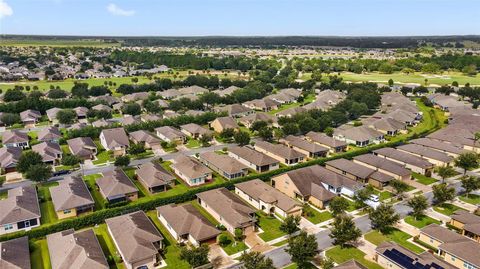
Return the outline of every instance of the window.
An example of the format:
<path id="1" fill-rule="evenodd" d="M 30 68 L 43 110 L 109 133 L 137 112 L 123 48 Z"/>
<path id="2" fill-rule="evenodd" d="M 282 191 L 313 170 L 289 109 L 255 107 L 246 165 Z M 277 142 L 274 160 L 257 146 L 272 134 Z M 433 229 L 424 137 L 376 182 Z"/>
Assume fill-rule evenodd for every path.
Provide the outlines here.
<path id="1" fill-rule="evenodd" d="M 13 224 L 5 224 L 4 227 L 5 232 L 6 231 L 14 229 L 13 228 Z"/>
<path id="2" fill-rule="evenodd" d="M 71 210 L 69 209 L 65 210 L 64 209 L 63 214 L 70 214 L 71 212 Z"/>
<path id="3" fill-rule="evenodd" d="M 27 228 L 31 226 L 30 223 L 30 221 L 28 220 L 24 222 L 25 228 Z"/>
<path id="4" fill-rule="evenodd" d="M 454 261 L 456 260 L 456 256 L 451 255 L 451 260 Z"/>

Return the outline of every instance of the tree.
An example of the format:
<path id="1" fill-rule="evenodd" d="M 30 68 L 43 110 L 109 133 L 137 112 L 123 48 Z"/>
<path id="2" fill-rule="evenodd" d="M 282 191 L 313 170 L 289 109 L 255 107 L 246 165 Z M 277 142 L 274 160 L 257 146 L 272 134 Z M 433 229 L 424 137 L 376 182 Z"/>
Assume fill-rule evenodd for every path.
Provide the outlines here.
<path id="1" fill-rule="evenodd" d="M 409 185 L 403 181 L 395 179 L 390 182 L 390 186 L 394 189 L 397 196 L 401 197 L 405 191 L 406 192 L 409 188 Z"/>
<path id="2" fill-rule="evenodd" d="M 139 104 L 135 103 L 129 103 L 124 105 L 123 105 L 122 109 L 122 113 L 125 114 L 131 115 L 133 116 L 141 114 L 141 107 Z"/>
<path id="3" fill-rule="evenodd" d="M 230 240 L 227 235 L 223 234 L 220 234 L 218 238 L 218 243 L 219 241 L 220 246 L 227 246 L 230 242 Z"/>
<path id="4" fill-rule="evenodd" d="M 32 151 L 24 151 L 20 157 L 18 162 L 16 168 L 17 171 L 23 173 L 27 172 L 30 167 L 38 164 L 42 164 L 43 162 L 41 155 L 36 152 Z"/>
<path id="5" fill-rule="evenodd" d="M 210 145 L 210 141 L 212 140 L 212 135 L 208 134 L 206 134 L 202 135 L 199 139 L 199 141 L 203 147 L 206 147 Z"/>
<path id="6" fill-rule="evenodd" d="M 301 218 L 302 217 L 298 216 L 288 215 L 281 224 L 279 228 L 282 231 L 290 235 L 299 230 L 299 225 Z"/>
<path id="7" fill-rule="evenodd" d="M 51 166 L 47 165 L 43 163 L 39 163 L 41 164 L 37 164 L 31 165 L 25 173 L 25 177 L 35 182 L 41 182 L 45 181 L 51 177 L 52 175 L 52 171 Z"/>
<path id="8" fill-rule="evenodd" d="M 288 241 L 288 246 L 285 250 L 291 257 L 292 262 L 296 263 L 299 268 L 305 268 L 313 259 L 317 255 L 318 251 L 318 244 L 314 235 L 308 235 L 305 231 L 301 231 L 298 236 L 290 237 Z"/>
<path id="9" fill-rule="evenodd" d="M 385 204 L 381 203 L 376 209 L 370 211 L 369 216 L 373 228 L 378 230 L 382 233 L 387 233 L 391 228 L 395 224 L 400 220 L 400 216 L 396 213 L 392 205 Z"/>
<path id="10" fill-rule="evenodd" d="M 206 244 L 202 244 L 201 246 L 197 247 L 189 247 L 191 248 L 183 247 L 181 248 L 180 257 L 180 259 L 184 260 L 193 268 L 195 268 L 209 263 L 208 256 L 208 254 L 210 249 L 208 245 Z"/>
<path id="11" fill-rule="evenodd" d="M 131 145 L 130 146 L 128 149 L 128 153 L 134 155 L 142 154 L 142 153 L 146 152 L 145 146 L 143 142 L 141 143 L 135 143 Z"/>
<path id="12" fill-rule="evenodd" d="M 234 136 L 235 143 L 239 144 L 241 146 L 248 145 L 250 141 L 250 137 L 249 133 L 248 133 L 244 131 L 239 131 L 235 133 Z"/>
<path id="13" fill-rule="evenodd" d="M 56 117 L 59 123 L 64 124 L 71 124 L 76 120 L 77 116 L 74 110 L 70 109 L 64 109 L 57 112 Z"/>
<path id="14" fill-rule="evenodd" d="M 7 113 L 3 113 L 0 117 L 0 121 L 2 122 L 7 126 L 12 126 L 13 124 L 20 123 L 21 120 L 19 114 Z"/>
<path id="15" fill-rule="evenodd" d="M 15 89 L 10 89 L 6 91 L 4 95 L 3 100 L 5 102 L 19 101 L 26 98 L 26 95 L 21 91 L 23 90 Z"/>
<path id="16" fill-rule="evenodd" d="M 464 175 L 466 174 L 467 170 L 475 168 L 478 166 L 478 156 L 476 153 L 472 152 L 464 152 L 466 153 L 461 153 L 454 161 L 456 166 L 461 168 L 464 169 Z"/>
<path id="17" fill-rule="evenodd" d="M 394 83 L 393 79 L 390 78 L 388 81 L 388 84 L 391 88 L 394 84 Z"/>
<path id="18" fill-rule="evenodd" d="M 325 269 L 333 269 L 335 266 L 335 264 L 333 260 L 327 257 L 319 257 L 318 263 L 320 267 L 320 268 Z"/>
<path id="19" fill-rule="evenodd" d="M 128 156 L 120 156 L 116 158 L 114 164 L 117 167 L 125 167 L 129 165 L 130 163 L 130 157 Z"/>
<path id="20" fill-rule="evenodd" d="M 71 166 L 77 165 L 81 161 L 79 157 L 71 154 L 66 154 L 64 155 L 63 156 L 61 162 L 62 165 Z"/>
<path id="21" fill-rule="evenodd" d="M 374 191 L 372 186 L 370 185 L 368 185 L 368 186 L 356 192 L 354 196 L 354 199 L 356 203 L 357 207 L 362 207 L 366 206 L 365 201 L 368 200 L 373 193 Z"/>
<path id="22" fill-rule="evenodd" d="M 271 141 L 273 138 L 273 133 L 272 128 L 267 127 L 259 130 L 258 133 L 259 137 L 266 141 Z"/>
<path id="23" fill-rule="evenodd" d="M 260 129 L 268 127 L 268 123 L 264 121 L 256 121 L 254 122 L 253 122 L 250 128 L 253 131 L 259 131 Z"/>
<path id="24" fill-rule="evenodd" d="M 234 129 L 230 128 L 229 128 L 222 130 L 222 131 L 219 135 L 221 138 L 226 139 L 230 139 L 234 136 L 235 132 Z"/>
<path id="25" fill-rule="evenodd" d="M 260 252 L 252 251 L 250 252 L 245 252 L 244 251 L 239 260 L 244 264 L 240 267 L 243 269 L 275 269 L 272 259 L 266 257 L 262 254 Z"/>
<path id="26" fill-rule="evenodd" d="M 340 196 L 336 196 L 329 202 L 329 206 L 330 210 L 331 211 L 333 216 L 336 216 L 343 213 L 348 209 L 349 205 L 348 201 L 344 198 Z"/>
<path id="27" fill-rule="evenodd" d="M 423 215 L 425 210 L 428 208 L 428 202 L 426 197 L 422 195 L 416 195 L 407 202 L 407 205 L 412 208 L 412 213 L 410 213 L 414 216 L 415 220 Z"/>
<path id="28" fill-rule="evenodd" d="M 438 184 L 433 186 L 432 188 L 435 202 L 438 204 L 442 204 L 446 202 L 447 201 L 452 200 L 455 196 L 455 189 L 451 187 L 449 187 L 444 183 L 440 184 Z"/>
<path id="29" fill-rule="evenodd" d="M 299 128 L 297 124 L 292 122 L 288 122 L 290 123 L 287 123 L 282 126 L 282 130 L 285 135 L 295 135 L 299 133 Z"/>
<path id="30" fill-rule="evenodd" d="M 437 174 L 441 177 L 442 181 L 441 183 L 444 183 L 445 179 L 456 175 L 456 172 L 453 167 L 447 166 L 440 166 L 435 169 Z"/>
<path id="31" fill-rule="evenodd" d="M 333 244 L 343 247 L 348 244 L 352 244 L 361 237 L 362 233 L 356 226 L 353 221 L 352 217 L 345 214 L 341 214 L 336 216 L 333 222 L 333 226 L 329 235 L 334 240 Z"/>
<path id="32" fill-rule="evenodd" d="M 470 193 L 480 188 L 480 178 L 473 176 L 463 176 L 461 180 L 462 187 L 465 189 L 465 192 L 467 196 L 468 197 Z"/>
<path id="33" fill-rule="evenodd" d="M 53 89 L 48 92 L 47 97 L 51 99 L 60 99 L 64 98 L 68 96 L 68 93 L 66 91 L 59 89 Z"/>
<path id="34" fill-rule="evenodd" d="M 240 241 L 242 241 L 244 237 L 244 234 L 242 229 L 238 228 L 237 227 L 234 231 L 235 240 Z"/>
<path id="35" fill-rule="evenodd" d="M 332 137 L 334 132 L 334 129 L 332 127 L 329 127 L 325 128 L 324 132 L 327 136 Z"/>

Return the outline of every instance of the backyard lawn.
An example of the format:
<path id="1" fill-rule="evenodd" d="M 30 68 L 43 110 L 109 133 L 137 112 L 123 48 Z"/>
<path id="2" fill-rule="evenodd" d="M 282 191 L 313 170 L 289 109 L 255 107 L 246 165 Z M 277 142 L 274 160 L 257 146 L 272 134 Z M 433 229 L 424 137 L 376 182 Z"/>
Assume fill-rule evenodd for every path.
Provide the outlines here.
<path id="1" fill-rule="evenodd" d="M 434 210 L 440 213 L 445 215 L 450 216 L 456 211 L 460 209 L 464 210 L 464 209 L 455 205 L 447 203 L 444 203 L 444 204 L 437 206 L 433 206 Z"/>
<path id="2" fill-rule="evenodd" d="M 114 244 L 113 240 L 110 236 L 108 232 L 106 224 L 102 223 L 94 228 L 94 232 L 96 235 L 103 251 L 109 262 L 110 268 L 121 269 L 125 268 L 124 264 L 121 261 L 121 257 L 118 252 Z"/>
<path id="3" fill-rule="evenodd" d="M 393 241 L 406 248 L 416 253 L 420 253 L 424 252 L 424 249 L 406 240 L 410 239 L 412 236 L 404 232 L 397 229 L 393 229 L 389 233 L 385 235 L 376 230 L 370 232 L 364 235 L 365 239 L 370 242 L 377 246 L 386 241 Z"/>
<path id="4" fill-rule="evenodd" d="M 135 174 L 136 168 L 132 167 L 128 167 L 123 169 L 126 174 L 132 181 L 135 185 L 139 191 L 139 198 L 147 196 L 151 195 L 150 194 L 146 188 L 137 180 L 136 179 L 136 172 Z"/>
<path id="5" fill-rule="evenodd" d="M 266 242 L 267 242 L 282 236 L 286 234 L 279 229 L 281 223 L 282 222 L 275 217 L 273 216 L 268 216 L 262 212 L 260 211 L 256 213 L 256 214 L 258 218 L 258 222 L 257 223 L 263 231 L 262 233 L 258 234 L 260 238 Z"/>
<path id="6" fill-rule="evenodd" d="M 412 174 L 413 178 L 415 178 L 417 182 L 418 182 L 424 185 L 429 185 L 434 183 L 438 181 L 438 180 L 433 178 L 422 175 L 418 173 L 413 172 Z"/>
<path id="7" fill-rule="evenodd" d="M 34 269 L 47 269 L 51 268 L 50 264 L 50 260 L 48 248 L 46 239 L 41 239 L 33 241 L 33 239 L 30 244 L 30 248 L 31 268 Z"/>
<path id="8" fill-rule="evenodd" d="M 367 254 L 356 248 L 350 247 L 341 248 L 340 246 L 336 246 L 326 251 L 326 256 L 333 260 L 335 263 L 340 264 L 349 260 L 354 259 L 358 262 L 365 266 L 369 269 L 383 269 L 381 266 L 373 262 L 367 260 L 363 257 Z"/>
<path id="9" fill-rule="evenodd" d="M 38 196 L 41 202 L 40 201 L 41 219 L 41 223 L 43 224 L 54 223 L 58 221 L 58 220 L 51 197 L 49 188 L 54 186 L 58 186 L 58 182 L 51 182 L 47 183 L 37 184 L 38 192 Z"/>
<path id="10" fill-rule="evenodd" d="M 95 183 L 98 178 L 102 177 L 102 175 L 100 174 L 90 174 L 92 175 L 88 175 L 84 176 L 84 179 L 89 190 L 95 203 L 95 210 L 105 209 L 105 202 L 103 197 L 99 191 L 98 188 Z"/>
<path id="11" fill-rule="evenodd" d="M 441 222 L 428 216 L 427 216 L 423 215 L 425 216 L 420 217 L 417 219 L 416 219 L 412 216 L 408 216 L 404 219 L 406 223 L 407 223 L 415 227 L 420 228 L 420 229 L 433 223 L 437 224 L 441 224 Z"/>
<path id="12" fill-rule="evenodd" d="M 461 201 L 475 205 L 479 205 L 480 203 L 480 195 L 472 194 L 467 195 L 469 196 L 463 195 L 458 198 L 461 200 Z"/>

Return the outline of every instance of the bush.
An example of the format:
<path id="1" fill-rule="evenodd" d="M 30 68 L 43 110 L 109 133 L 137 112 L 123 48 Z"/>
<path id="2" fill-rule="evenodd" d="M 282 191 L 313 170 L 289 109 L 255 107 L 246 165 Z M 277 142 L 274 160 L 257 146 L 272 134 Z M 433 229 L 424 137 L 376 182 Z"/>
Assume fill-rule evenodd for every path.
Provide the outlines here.
<path id="1" fill-rule="evenodd" d="M 221 234 L 220 236 L 219 234 L 218 242 L 220 245 L 221 246 L 225 246 L 229 244 L 230 242 L 230 240 L 227 235 L 223 234 Z"/>

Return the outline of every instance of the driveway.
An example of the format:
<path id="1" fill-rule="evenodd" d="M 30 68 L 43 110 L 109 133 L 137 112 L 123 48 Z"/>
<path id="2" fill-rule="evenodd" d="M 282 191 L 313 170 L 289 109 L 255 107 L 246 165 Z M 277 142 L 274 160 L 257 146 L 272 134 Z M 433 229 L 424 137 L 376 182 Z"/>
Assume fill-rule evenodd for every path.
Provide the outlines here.
<path id="1" fill-rule="evenodd" d="M 210 244 L 210 249 L 208 257 L 214 266 L 214 268 L 225 268 L 230 266 L 234 264 L 235 262 L 232 258 L 228 256 L 218 244 L 212 244 L 211 246 Z"/>

